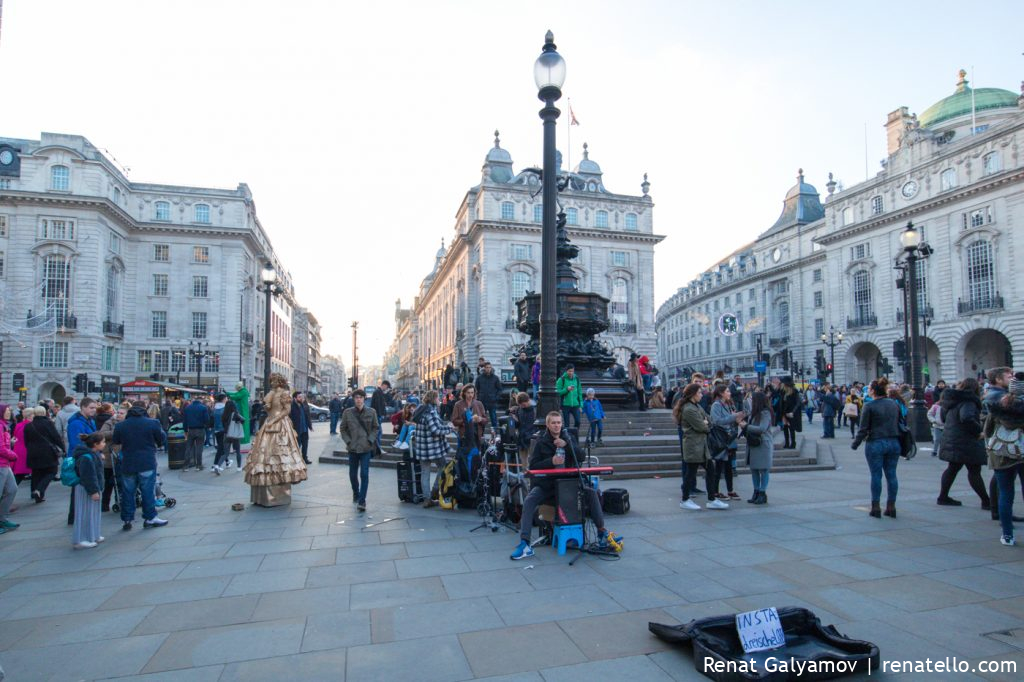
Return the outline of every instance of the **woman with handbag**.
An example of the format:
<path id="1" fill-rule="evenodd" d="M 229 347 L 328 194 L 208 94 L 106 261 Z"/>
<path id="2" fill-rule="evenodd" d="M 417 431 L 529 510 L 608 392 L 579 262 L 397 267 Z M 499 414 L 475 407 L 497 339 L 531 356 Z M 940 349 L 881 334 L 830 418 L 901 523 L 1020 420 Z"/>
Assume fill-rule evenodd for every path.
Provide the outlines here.
<path id="1" fill-rule="evenodd" d="M 850 426 L 851 437 L 855 436 L 861 413 L 864 404 L 857 388 L 852 388 L 845 401 L 842 414 Z"/>
<path id="2" fill-rule="evenodd" d="M 726 447 L 719 452 L 712 453 L 715 473 L 712 478 L 714 485 L 708 488 L 708 499 L 717 498 L 723 500 L 728 498 L 736 499 L 740 497 L 733 489 L 733 470 L 731 462 L 735 457 L 737 449 L 737 440 L 740 428 L 745 425 L 745 413 L 741 411 L 737 412 L 732 402 L 731 393 L 725 383 L 716 383 L 712 393 L 712 403 L 710 415 L 713 424 L 724 429 L 728 434 Z M 719 493 L 718 486 L 719 480 L 724 475 L 728 495 Z"/>
<path id="3" fill-rule="evenodd" d="M 865 456 L 871 473 L 871 506 L 869 515 L 875 518 L 880 518 L 882 514 L 880 507 L 881 483 L 884 474 L 887 484 L 887 503 L 884 515 L 896 519 L 895 502 L 898 491 L 898 482 L 896 472 L 898 461 L 901 455 L 900 430 L 902 419 L 900 410 L 896 402 L 887 397 L 888 380 L 883 378 L 872 382 L 869 389 L 874 399 L 864 407 L 861 417 L 859 429 L 851 447 L 856 450 L 862 441 L 867 441 Z"/>
<path id="4" fill-rule="evenodd" d="M 714 467 L 709 453 L 707 441 L 711 428 L 709 417 L 700 406 L 702 394 L 701 385 L 697 382 L 686 385 L 673 411 L 677 422 L 683 429 L 682 456 L 686 469 L 683 484 L 680 508 L 690 510 L 700 510 L 700 506 L 690 498 L 692 491 L 696 489 L 696 476 L 698 467 L 704 466 L 706 471 L 708 496 L 707 509 L 728 509 L 728 504 L 713 498 L 710 477 Z"/>
<path id="5" fill-rule="evenodd" d="M 47 408 L 40 406 L 34 408 L 33 420 L 25 427 L 24 434 L 27 453 L 27 464 L 32 469 L 31 482 L 31 496 L 37 504 L 45 501 L 46 490 L 57 473 L 60 460 L 65 454 L 64 443 L 54 424 L 47 416 Z"/>
<path id="6" fill-rule="evenodd" d="M 244 436 L 244 419 L 233 400 L 229 399 L 225 403 L 224 409 L 221 415 L 221 424 L 224 431 L 224 449 L 225 468 L 231 468 L 231 449 L 235 451 L 237 471 L 242 469 L 240 444 Z"/>
<path id="7" fill-rule="evenodd" d="M 751 397 L 750 417 L 745 430 L 747 445 L 747 464 L 751 471 L 754 493 L 747 503 L 767 504 L 766 488 L 768 484 L 770 470 L 773 464 L 774 446 L 772 430 L 774 419 L 766 394 L 756 390 Z"/>
<path id="8" fill-rule="evenodd" d="M 949 463 L 941 478 L 941 484 L 937 504 L 944 506 L 961 506 L 962 502 L 948 496 L 959 470 L 966 467 L 969 484 L 980 499 L 982 509 L 991 510 L 990 500 L 980 469 L 987 461 L 986 447 L 981 437 L 983 429 L 981 419 L 980 383 L 974 378 L 965 378 L 956 387 L 948 389 L 942 393 L 941 417 L 944 424 L 940 459 Z"/>

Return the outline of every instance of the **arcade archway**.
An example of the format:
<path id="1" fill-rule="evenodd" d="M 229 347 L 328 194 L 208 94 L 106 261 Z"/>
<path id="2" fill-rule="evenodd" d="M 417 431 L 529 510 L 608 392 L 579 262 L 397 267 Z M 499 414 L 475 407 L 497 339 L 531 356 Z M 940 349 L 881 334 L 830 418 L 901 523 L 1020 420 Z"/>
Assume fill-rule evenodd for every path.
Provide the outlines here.
<path id="1" fill-rule="evenodd" d="M 58 382 L 46 382 L 39 387 L 38 394 L 38 400 L 44 400 L 51 399 L 59 406 L 67 394 L 65 387 Z"/>
<path id="2" fill-rule="evenodd" d="M 959 342 L 957 351 L 959 375 L 955 379 L 970 377 L 982 378 L 988 369 L 1001 366 L 1013 367 L 1012 347 L 1006 336 L 997 330 L 986 328 L 971 331 L 964 335 Z M 949 382 L 950 378 L 944 377 Z"/>
<path id="3" fill-rule="evenodd" d="M 846 359 L 846 379 L 845 383 L 850 384 L 854 382 L 869 383 L 879 376 L 879 365 L 881 358 L 881 352 L 875 344 L 870 342 L 860 342 L 852 345 L 847 352 Z"/>

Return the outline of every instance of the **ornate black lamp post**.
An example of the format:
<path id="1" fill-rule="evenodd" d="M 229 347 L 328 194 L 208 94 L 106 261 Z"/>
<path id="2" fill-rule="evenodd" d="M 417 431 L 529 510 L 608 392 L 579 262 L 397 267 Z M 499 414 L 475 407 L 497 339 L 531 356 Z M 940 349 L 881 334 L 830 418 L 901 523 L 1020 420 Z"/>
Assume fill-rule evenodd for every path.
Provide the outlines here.
<path id="1" fill-rule="evenodd" d="M 265 293 L 265 324 L 264 357 L 263 390 L 264 396 L 269 390 L 272 359 L 271 342 L 272 296 L 278 295 L 283 291 L 277 282 L 277 274 L 269 260 L 261 271 L 260 277 L 262 285 L 256 289 Z"/>
<path id="2" fill-rule="evenodd" d="M 542 52 L 534 64 L 534 76 L 539 98 L 546 105 L 539 113 L 543 121 L 542 232 L 541 300 L 540 315 L 540 349 L 541 371 L 537 415 L 542 420 L 547 412 L 558 408 L 554 385 L 557 377 L 558 314 L 557 310 L 556 267 L 557 260 L 556 243 L 557 182 L 556 171 L 556 122 L 561 112 L 554 104 L 562 95 L 561 89 L 566 75 L 566 63 L 556 50 L 552 31 L 547 31 Z"/>
<path id="3" fill-rule="evenodd" d="M 923 241 L 921 231 L 914 227 L 912 222 L 908 222 L 906 227 L 900 235 L 900 240 L 904 250 L 907 267 L 908 304 L 907 315 L 909 321 L 910 341 L 908 350 L 910 361 L 910 373 L 912 396 L 908 412 L 909 426 L 917 442 L 931 442 L 931 431 L 927 416 L 926 404 L 923 396 L 920 329 L 919 320 L 919 298 L 917 274 L 918 261 L 931 256 L 932 248 Z"/>
<path id="4" fill-rule="evenodd" d="M 197 378 L 196 379 L 196 388 L 201 391 L 201 373 L 203 360 L 207 357 L 213 357 L 217 354 L 209 350 L 209 342 L 199 341 L 189 341 L 189 353 L 194 359 L 196 363 Z M 205 351 L 203 350 L 204 342 L 207 347 Z"/>
<path id="5" fill-rule="evenodd" d="M 822 333 L 821 338 L 822 343 L 830 349 L 830 362 L 829 381 L 835 384 L 835 348 L 843 342 L 843 332 L 834 330 L 834 326 L 830 325 L 828 333 Z"/>

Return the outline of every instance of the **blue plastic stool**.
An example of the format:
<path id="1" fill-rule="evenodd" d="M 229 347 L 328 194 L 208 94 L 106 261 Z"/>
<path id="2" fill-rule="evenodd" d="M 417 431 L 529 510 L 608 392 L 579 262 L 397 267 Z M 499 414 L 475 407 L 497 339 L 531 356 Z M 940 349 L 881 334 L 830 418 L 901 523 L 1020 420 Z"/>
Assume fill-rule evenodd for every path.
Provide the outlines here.
<path id="1" fill-rule="evenodd" d="M 575 540 L 578 547 L 582 547 L 584 542 L 583 531 L 582 524 L 574 524 L 570 525 L 554 525 L 552 544 L 557 547 L 557 553 L 560 555 L 566 555 L 568 541 Z"/>

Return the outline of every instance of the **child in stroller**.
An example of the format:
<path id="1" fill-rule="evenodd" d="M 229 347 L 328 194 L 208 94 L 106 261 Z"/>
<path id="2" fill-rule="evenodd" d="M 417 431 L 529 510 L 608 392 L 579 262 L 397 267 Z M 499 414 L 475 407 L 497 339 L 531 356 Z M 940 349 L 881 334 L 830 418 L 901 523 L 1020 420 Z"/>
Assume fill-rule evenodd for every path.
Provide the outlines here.
<path id="1" fill-rule="evenodd" d="M 119 513 L 121 508 L 122 500 L 122 489 L 120 477 L 121 457 L 120 453 L 117 453 L 114 458 L 114 468 L 115 484 L 113 489 L 115 500 L 111 507 L 111 511 L 115 513 Z M 166 496 L 162 490 L 162 480 L 158 472 L 156 476 L 155 495 L 157 508 L 174 508 L 177 499 Z M 135 498 L 134 503 L 136 508 L 142 508 L 142 503 L 141 490 L 137 488 L 135 494 Z"/>

